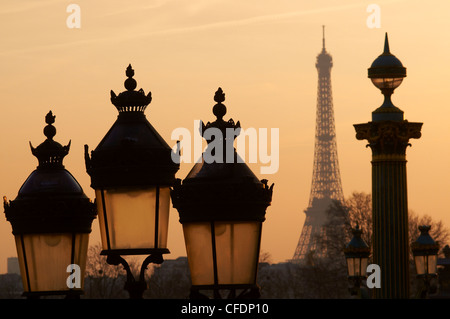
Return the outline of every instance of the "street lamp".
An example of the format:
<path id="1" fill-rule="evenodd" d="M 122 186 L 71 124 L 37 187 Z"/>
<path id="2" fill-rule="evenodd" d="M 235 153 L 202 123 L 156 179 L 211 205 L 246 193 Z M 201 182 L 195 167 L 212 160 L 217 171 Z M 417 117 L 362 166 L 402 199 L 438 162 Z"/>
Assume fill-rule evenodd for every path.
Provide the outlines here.
<path id="1" fill-rule="evenodd" d="M 163 263 L 162 255 L 169 253 L 167 242 L 170 201 L 170 188 L 175 180 L 175 174 L 180 166 L 172 161 L 171 149 L 146 118 L 144 111 L 152 99 L 150 92 L 146 95 L 142 89 L 135 91 L 137 84 L 134 78 L 134 71 L 130 64 L 126 70 L 125 91 L 117 95 L 111 90 L 111 101 L 119 113 L 116 121 L 89 157 L 88 145 L 85 146 L 86 169 L 91 178 L 91 186 L 95 191 L 103 250 L 100 254 L 107 255 L 107 263 L 114 265 L 122 264 L 127 272 L 127 283 L 125 287 L 131 298 L 141 298 L 146 286 L 144 274 L 149 263 Z M 142 264 L 139 281 L 135 281 L 128 264 L 120 255 L 149 255 Z"/>
<path id="2" fill-rule="evenodd" d="M 30 175 L 21 187 L 15 200 L 8 202 L 4 196 L 4 205 L 6 218 L 11 223 L 16 245 L 24 291 L 24 296 L 31 298 L 46 295 L 65 295 L 69 297 L 79 297 L 83 290 L 89 236 L 92 222 L 96 215 L 95 206 L 84 193 L 81 186 L 69 172 L 63 167 L 63 158 L 69 153 L 70 143 L 65 147 L 53 140 L 56 130 L 53 125 L 55 118 L 51 111 L 45 117 L 47 125 L 44 129 L 44 133 L 47 138 L 44 142 L 35 148 L 30 144 L 32 154 L 38 158 L 39 165 Z M 73 270 L 78 279 L 78 284 L 67 279 Z"/>
<path id="3" fill-rule="evenodd" d="M 429 233 L 431 226 L 427 225 L 423 225 L 418 227 L 420 231 L 420 235 L 414 243 L 412 243 L 411 248 L 414 258 L 417 275 L 418 278 L 423 278 L 425 285 L 425 289 L 422 291 L 421 296 L 424 297 L 427 295 L 430 287 L 430 280 L 437 276 L 437 256 L 439 249 L 439 244 L 435 242 Z"/>
<path id="4" fill-rule="evenodd" d="M 221 298 L 220 290 L 230 290 L 229 298 L 241 297 L 258 298 L 260 294 L 256 282 L 262 227 L 265 216 L 266 209 L 271 203 L 273 184 L 269 188 L 266 180 L 260 181 L 239 156 L 233 146 L 234 139 L 239 134 L 240 123 L 235 124 L 233 120 L 224 121 L 223 117 L 226 113 L 226 107 L 222 103 L 226 97 L 220 87 L 213 98 L 217 103 L 212 110 L 217 119 L 212 123 L 202 124 L 202 135 L 208 142 L 207 148 L 202 155 L 202 161 L 195 164 L 183 182 L 179 179 L 172 192 L 172 204 L 178 211 L 183 228 L 192 284 L 190 298 L 205 298 L 200 290 L 213 290 L 214 298 Z M 216 156 L 215 161 L 208 157 L 212 154 Z M 212 138 L 210 132 L 217 132 Z M 235 293 L 240 290 L 239 296 Z M 230 130 L 234 135 L 229 135 Z"/>
<path id="5" fill-rule="evenodd" d="M 344 253 L 346 258 L 348 274 L 348 278 L 354 284 L 350 290 L 352 295 L 357 294 L 357 290 L 360 288 L 362 280 L 366 279 L 366 274 L 368 262 L 368 259 L 370 255 L 370 248 L 365 241 L 361 237 L 362 231 L 357 224 L 356 228 L 352 229 L 353 238 L 351 240 L 344 249 Z"/>
<path id="6" fill-rule="evenodd" d="M 373 262 L 380 267 L 380 288 L 376 289 L 374 293 L 375 298 L 387 299 L 394 298 L 409 298 L 409 264 L 408 205 L 407 189 L 406 152 L 407 147 L 411 146 L 410 139 L 417 139 L 421 137 L 422 123 L 405 121 L 403 111 L 393 105 L 390 98 L 394 90 L 399 86 L 406 74 L 406 69 L 396 57 L 390 53 L 388 39 L 386 33 L 383 53 L 377 57 L 368 70 L 368 76 L 376 87 L 380 89 L 385 97 L 383 104 L 372 112 L 372 121 L 360 124 L 354 124 L 357 140 L 366 140 L 372 152 L 372 204 L 373 230 L 372 234 Z"/>

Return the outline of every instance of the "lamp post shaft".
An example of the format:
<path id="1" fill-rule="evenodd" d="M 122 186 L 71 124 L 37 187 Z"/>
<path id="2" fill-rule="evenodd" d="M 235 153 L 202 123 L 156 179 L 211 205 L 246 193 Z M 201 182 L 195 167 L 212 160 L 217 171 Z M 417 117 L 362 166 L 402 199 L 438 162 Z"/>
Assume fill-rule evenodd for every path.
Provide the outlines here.
<path id="1" fill-rule="evenodd" d="M 409 250 L 408 227 L 408 209 L 407 194 L 406 171 L 406 159 L 404 158 L 392 161 L 373 158 L 372 165 L 372 173 L 373 237 L 373 261 L 380 266 L 381 272 L 381 289 L 375 289 L 375 296 L 381 298 L 409 298 Z"/>

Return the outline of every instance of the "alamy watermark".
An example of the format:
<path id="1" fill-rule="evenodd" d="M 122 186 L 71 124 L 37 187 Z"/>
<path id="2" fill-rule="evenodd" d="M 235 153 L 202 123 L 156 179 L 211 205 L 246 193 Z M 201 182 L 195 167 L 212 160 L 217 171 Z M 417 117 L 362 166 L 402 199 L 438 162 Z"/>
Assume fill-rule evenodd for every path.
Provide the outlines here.
<path id="1" fill-rule="evenodd" d="M 369 264 L 366 269 L 367 274 L 368 272 L 372 273 L 367 277 L 366 284 L 369 289 L 376 288 L 381 288 L 381 269 L 379 265 L 377 264 Z"/>
<path id="2" fill-rule="evenodd" d="M 72 13 L 67 17 L 66 22 L 66 26 L 71 29 L 76 28 L 78 29 L 81 28 L 81 9 L 79 5 L 77 4 L 69 4 L 66 9 L 67 14 L 68 13 Z"/>
<path id="3" fill-rule="evenodd" d="M 79 265 L 75 264 L 71 264 L 67 266 L 66 271 L 66 272 L 71 273 L 66 280 L 66 284 L 69 289 L 77 288 L 81 288 L 81 269 Z"/>
<path id="4" fill-rule="evenodd" d="M 381 28 L 381 9 L 379 5 L 377 4 L 371 4 L 367 6 L 366 11 L 366 12 L 371 13 L 367 18 L 366 23 L 367 27 L 371 29 L 376 28 Z"/>
<path id="5" fill-rule="evenodd" d="M 240 128 L 226 128 L 225 135 L 219 128 L 211 127 L 201 131 L 201 120 L 194 120 L 194 132 L 201 132 L 193 135 L 189 129 L 180 127 L 173 130 L 171 136 L 172 140 L 179 141 L 173 146 L 172 159 L 174 163 L 198 163 L 203 160 L 208 163 L 234 163 L 232 162 L 244 163 L 248 154 L 248 163 L 261 163 L 260 174 L 275 174 L 279 168 L 279 128 L 270 128 L 270 142 L 269 139 L 269 128 L 261 128 L 257 129 L 253 128 L 244 129 Z M 204 151 L 203 149 L 203 138 L 210 141 Z M 234 158 L 234 140 L 236 140 L 236 152 L 240 155 Z"/>

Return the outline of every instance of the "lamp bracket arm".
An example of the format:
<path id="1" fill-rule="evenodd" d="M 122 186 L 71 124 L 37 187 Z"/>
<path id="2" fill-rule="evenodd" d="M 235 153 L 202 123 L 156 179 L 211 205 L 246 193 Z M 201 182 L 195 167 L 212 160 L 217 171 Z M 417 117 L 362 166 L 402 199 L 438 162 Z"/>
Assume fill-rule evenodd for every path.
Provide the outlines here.
<path id="1" fill-rule="evenodd" d="M 128 263 L 124 258 L 119 255 L 115 254 L 110 254 L 107 256 L 107 260 L 106 260 L 108 264 L 116 266 L 120 264 L 123 266 L 127 274 L 127 281 L 132 282 L 136 281 L 135 280 Z"/>

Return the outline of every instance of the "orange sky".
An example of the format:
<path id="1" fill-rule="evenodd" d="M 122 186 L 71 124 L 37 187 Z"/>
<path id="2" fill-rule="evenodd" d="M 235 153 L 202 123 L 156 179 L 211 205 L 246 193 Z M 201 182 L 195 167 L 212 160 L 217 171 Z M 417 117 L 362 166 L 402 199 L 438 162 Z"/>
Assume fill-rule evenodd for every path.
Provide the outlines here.
<path id="1" fill-rule="evenodd" d="M 303 211 L 308 203 L 312 173 L 316 103 L 317 75 L 315 60 L 321 49 L 322 24 L 326 25 L 326 46 L 333 58 L 332 80 L 339 161 L 345 197 L 356 191 L 371 192 L 370 152 L 363 141 L 356 141 L 353 124 L 370 121 L 372 111 L 382 104 L 382 96 L 367 77 L 367 68 L 382 51 L 385 31 L 389 33 L 391 51 L 406 65 L 408 76 L 392 97 L 393 103 L 404 111 L 406 120 L 424 123 L 420 140 L 412 140 L 412 148 L 407 148 L 409 207 L 420 215 L 428 214 L 450 226 L 447 199 L 450 188 L 449 147 L 446 146 L 450 132 L 446 123 L 449 103 L 447 63 L 450 49 L 450 2 L 443 0 L 426 1 L 406 0 L 377 1 L 343 0 L 296 1 L 288 0 L 163 0 L 159 1 L 75 0 L 71 2 L 56 0 L 3 0 L 0 9 L 0 94 L 2 101 L 0 120 L 0 194 L 14 200 L 21 185 L 38 163 L 29 150 L 28 140 L 36 146 L 44 140 L 43 130 L 45 114 L 51 109 L 56 116 L 57 141 L 64 145 L 72 141 L 71 150 L 64 162 L 67 169 L 75 176 L 89 197 L 95 198 L 84 165 L 83 144 L 95 148 L 115 120 L 117 112 L 109 100 L 111 89 L 118 93 L 124 90 L 125 68 L 131 62 L 139 88 L 152 92 L 153 100 L 146 112 L 148 119 L 171 146 L 176 142 L 170 140 L 172 130 L 183 126 L 193 131 L 194 120 L 212 121 L 213 96 L 219 85 L 225 91 L 228 114 L 224 117 L 240 121 L 243 128 L 280 128 L 280 169 L 275 175 L 261 175 L 257 164 L 251 166 L 257 176 L 275 183 L 273 200 L 263 227 L 262 250 L 271 254 L 273 262 L 281 262 L 293 256 L 305 217 Z M 16 255 L 10 223 L 0 214 L 0 273 L 6 272 L 6 258 Z M 185 255 L 184 241 L 176 210 L 172 210 L 169 233 L 170 259 Z M 72 2 L 81 7 L 81 29 L 68 29 L 66 8 Z M 365 22 L 369 15 L 365 8 L 375 2 L 381 9 L 381 28 L 369 28 Z M 93 225 L 91 244 L 100 241 L 97 220 Z M 176 177 L 184 178 L 193 164 L 183 164 Z"/>

